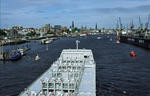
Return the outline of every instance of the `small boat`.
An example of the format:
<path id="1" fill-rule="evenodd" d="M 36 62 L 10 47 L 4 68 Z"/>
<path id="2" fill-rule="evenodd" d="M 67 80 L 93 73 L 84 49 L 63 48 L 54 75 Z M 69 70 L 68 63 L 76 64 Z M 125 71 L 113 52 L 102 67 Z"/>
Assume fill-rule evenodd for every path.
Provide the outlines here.
<path id="1" fill-rule="evenodd" d="M 135 57 L 136 55 L 134 51 L 131 51 L 130 54 L 132 57 Z"/>
<path id="2" fill-rule="evenodd" d="M 35 56 L 35 61 L 36 61 L 40 60 L 40 56 L 39 58 L 38 53 L 36 57 Z"/>
<path id="3" fill-rule="evenodd" d="M 97 39 L 101 39 L 101 37 L 97 37 Z"/>
<path id="4" fill-rule="evenodd" d="M 22 57 L 21 52 L 17 50 L 13 51 L 10 55 L 10 58 L 9 59 L 13 61 L 18 60 Z"/>
<path id="5" fill-rule="evenodd" d="M 115 42 L 118 44 L 120 44 L 120 41 L 118 40 Z"/>
<path id="6" fill-rule="evenodd" d="M 86 34 L 80 34 L 80 36 L 86 36 Z"/>
<path id="7" fill-rule="evenodd" d="M 24 50 L 25 49 L 19 48 L 16 50 L 20 51 L 21 55 L 24 56 L 25 55 Z"/>
<path id="8" fill-rule="evenodd" d="M 45 44 L 51 43 L 52 41 L 52 39 L 47 39 L 45 42 Z"/>
<path id="9" fill-rule="evenodd" d="M 54 39 L 47 38 L 46 39 L 42 39 L 41 42 L 41 44 L 47 44 L 52 42 L 53 40 Z"/>

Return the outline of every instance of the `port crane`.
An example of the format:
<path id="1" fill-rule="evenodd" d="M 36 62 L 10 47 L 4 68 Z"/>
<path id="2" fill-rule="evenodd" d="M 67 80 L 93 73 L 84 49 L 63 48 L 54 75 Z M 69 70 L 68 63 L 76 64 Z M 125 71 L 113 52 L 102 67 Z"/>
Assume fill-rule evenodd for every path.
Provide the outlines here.
<path id="1" fill-rule="evenodd" d="M 143 30 L 143 24 L 142 24 L 140 16 L 139 17 L 139 23 L 140 25 L 139 30 Z"/>
<path id="2" fill-rule="evenodd" d="M 121 22 L 121 18 L 119 16 L 120 27 L 120 31 L 124 30 L 123 29 L 123 26 Z"/>
<path id="3" fill-rule="evenodd" d="M 131 29 L 133 32 L 134 28 L 133 19 L 132 18 L 130 30 Z"/>
<path id="4" fill-rule="evenodd" d="M 119 27 L 118 20 L 117 21 L 117 26 L 116 31 L 119 31 Z"/>
<path id="5" fill-rule="evenodd" d="M 145 31 L 148 31 L 148 28 L 150 20 L 150 15 L 149 13 L 148 20 L 145 25 Z"/>

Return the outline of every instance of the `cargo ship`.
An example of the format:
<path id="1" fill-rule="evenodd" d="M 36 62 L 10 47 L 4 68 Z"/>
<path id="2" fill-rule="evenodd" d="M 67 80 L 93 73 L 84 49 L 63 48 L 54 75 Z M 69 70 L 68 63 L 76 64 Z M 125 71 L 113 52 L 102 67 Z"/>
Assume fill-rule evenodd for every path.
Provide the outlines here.
<path id="1" fill-rule="evenodd" d="M 92 50 L 88 49 L 78 49 L 78 41 L 76 41 L 77 48 L 75 49 L 63 49 L 61 55 L 60 53 L 60 57 L 52 64 L 50 68 L 32 83 L 29 87 L 25 88 L 25 91 L 22 92 L 18 95 L 21 96 L 96 96 L 96 64 L 94 60 Z"/>
<path id="2" fill-rule="evenodd" d="M 139 18 L 140 25 L 138 29 L 135 30 L 134 27 L 133 22 L 132 20 L 132 24 L 130 28 L 131 29 L 125 29 L 122 27 L 121 18 L 120 21 L 120 26 L 121 26 L 119 31 L 120 41 L 121 42 L 123 42 L 136 45 L 142 47 L 150 49 L 150 30 L 148 28 L 149 23 L 150 19 L 150 15 L 149 14 L 148 21 L 145 25 L 146 25 L 144 29 L 143 27 L 143 23 L 142 25 L 140 17 Z"/>
<path id="3" fill-rule="evenodd" d="M 123 42 L 136 45 L 142 47 L 150 49 L 150 39 L 141 38 L 137 37 L 127 36 L 120 36 L 120 41 Z"/>

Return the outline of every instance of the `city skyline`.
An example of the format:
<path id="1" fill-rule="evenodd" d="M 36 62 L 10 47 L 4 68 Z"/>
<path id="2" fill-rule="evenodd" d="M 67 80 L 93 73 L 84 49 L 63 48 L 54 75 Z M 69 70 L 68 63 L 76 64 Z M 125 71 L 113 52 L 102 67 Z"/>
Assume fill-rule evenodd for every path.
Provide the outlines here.
<path id="1" fill-rule="evenodd" d="M 9 27 L 13 25 L 21 25 L 25 27 L 42 27 L 46 24 L 57 25 L 63 25 L 68 27 L 71 26 L 73 20 L 75 24 L 75 27 L 78 27 L 85 26 L 94 28 L 96 23 L 98 28 L 104 28 L 102 27 L 111 28 L 115 28 L 116 26 L 117 21 L 118 17 L 121 17 L 123 25 L 131 24 L 130 23 L 132 19 L 133 19 L 136 26 L 140 26 L 139 25 L 138 17 L 141 16 L 142 24 L 143 22 L 144 26 L 147 21 L 148 14 L 150 13 L 150 0 L 85 0 L 87 1 L 81 0 L 61 0 L 63 1 L 55 0 L 43 0 L 45 1 L 39 0 L 1 0 L 0 19 L 1 22 L 0 27 L 2 28 L 6 28 L 7 23 Z"/>

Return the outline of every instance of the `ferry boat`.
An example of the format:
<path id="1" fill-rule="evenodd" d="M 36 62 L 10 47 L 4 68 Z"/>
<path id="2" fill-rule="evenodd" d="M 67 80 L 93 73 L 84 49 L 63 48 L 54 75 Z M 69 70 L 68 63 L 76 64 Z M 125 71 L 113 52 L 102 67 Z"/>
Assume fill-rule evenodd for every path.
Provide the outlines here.
<path id="1" fill-rule="evenodd" d="M 21 96 L 96 96 L 96 65 L 93 57 L 92 50 L 88 49 L 78 49 L 78 44 L 76 49 L 66 49 L 62 50 L 62 51 L 59 58 L 53 63 L 49 69 L 38 78 L 37 79 L 37 80 L 32 83 L 29 87 L 25 88 L 25 91 L 22 92 L 18 95 Z M 78 42 L 78 41 L 76 42 L 77 44 Z"/>

